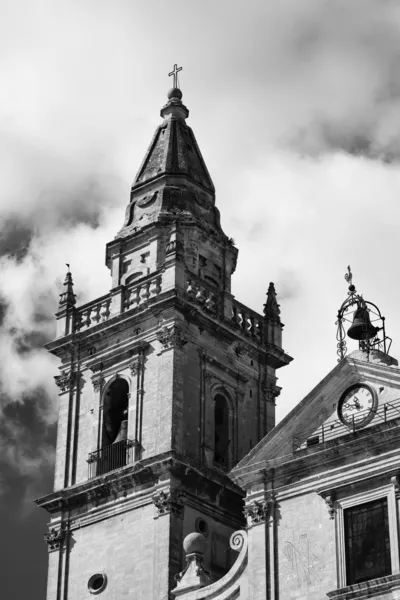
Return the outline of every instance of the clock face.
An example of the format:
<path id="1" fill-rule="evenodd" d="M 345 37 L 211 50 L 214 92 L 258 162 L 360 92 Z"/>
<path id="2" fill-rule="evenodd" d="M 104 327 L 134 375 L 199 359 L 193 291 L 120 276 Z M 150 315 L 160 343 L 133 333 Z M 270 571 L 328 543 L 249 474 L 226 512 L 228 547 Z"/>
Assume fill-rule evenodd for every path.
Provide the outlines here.
<path id="1" fill-rule="evenodd" d="M 377 394 L 373 388 L 365 384 L 355 384 L 347 389 L 341 397 L 338 406 L 338 414 L 341 421 L 347 426 L 357 428 L 363 427 L 371 421 L 376 411 L 377 405 Z"/>

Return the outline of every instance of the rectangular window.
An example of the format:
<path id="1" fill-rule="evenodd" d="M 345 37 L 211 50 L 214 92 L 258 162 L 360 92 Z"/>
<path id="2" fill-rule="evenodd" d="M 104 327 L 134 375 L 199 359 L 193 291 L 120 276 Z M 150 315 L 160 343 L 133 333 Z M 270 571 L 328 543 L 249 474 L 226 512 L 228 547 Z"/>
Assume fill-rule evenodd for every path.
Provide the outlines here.
<path id="1" fill-rule="evenodd" d="M 346 584 L 351 585 L 391 574 L 391 560 L 387 497 L 370 502 L 350 507 L 344 510 L 344 526 L 346 569 Z"/>

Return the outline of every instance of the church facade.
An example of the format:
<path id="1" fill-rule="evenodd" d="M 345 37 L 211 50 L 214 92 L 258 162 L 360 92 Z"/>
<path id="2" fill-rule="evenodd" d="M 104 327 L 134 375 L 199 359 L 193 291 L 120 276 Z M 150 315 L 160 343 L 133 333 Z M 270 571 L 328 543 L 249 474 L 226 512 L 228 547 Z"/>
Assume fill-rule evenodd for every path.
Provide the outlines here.
<path id="1" fill-rule="evenodd" d="M 258 314 L 235 299 L 230 290 L 238 252 L 221 227 L 214 187 L 191 128 L 186 123 L 189 113 L 182 101 L 182 92 L 174 86 L 161 113 L 162 119 L 133 183 L 122 228 L 106 248 L 106 264 L 110 270 L 111 292 L 82 306 L 77 306 L 71 273 L 67 273 L 57 318 L 57 337 L 47 348 L 60 359 L 60 373 L 56 378 L 60 394 L 54 490 L 36 502 L 50 513 L 49 531 L 45 536 L 49 549 L 47 600 L 78 600 L 98 595 L 106 600 L 220 599 L 277 600 L 295 599 L 400 598 L 399 532 L 400 462 L 400 398 L 400 373 L 396 361 L 380 349 L 358 350 L 344 359 L 282 422 L 275 426 L 275 402 L 280 393 L 276 372 L 293 360 L 282 348 L 282 325 L 274 285 L 270 283 L 264 308 Z"/>

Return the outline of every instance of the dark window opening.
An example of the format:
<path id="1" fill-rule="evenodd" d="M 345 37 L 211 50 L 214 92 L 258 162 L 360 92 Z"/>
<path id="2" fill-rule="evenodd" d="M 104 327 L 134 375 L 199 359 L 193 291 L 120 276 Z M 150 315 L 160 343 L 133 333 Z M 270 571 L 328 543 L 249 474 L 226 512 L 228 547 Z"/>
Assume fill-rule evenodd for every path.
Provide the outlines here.
<path id="1" fill-rule="evenodd" d="M 389 532 L 387 498 L 349 508 L 344 511 L 345 539 L 347 586 L 391 574 L 390 543 Z"/>
<path id="2" fill-rule="evenodd" d="M 207 259 L 203 255 L 199 254 L 199 268 L 201 269 L 206 267 L 207 263 Z"/>
<path id="3" fill-rule="evenodd" d="M 229 414 L 227 402 L 224 396 L 218 394 L 215 398 L 214 425 L 215 427 L 214 450 L 214 462 L 225 468 L 229 468 L 229 447 L 230 443 L 229 430 Z"/>
<path id="4" fill-rule="evenodd" d="M 306 441 L 306 446 L 308 447 L 313 446 L 319 444 L 319 436 L 313 436 L 315 437 L 308 438 Z"/>
<path id="5" fill-rule="evenodd" d="M 126 439 L 127 427 L 128 403 L 129 386 L 126 380 L 121 377 L 112 382 L 105 395 L 103 403 L 103 419 L 102 446 L 107 446 L 123 439 Z"/>
<path id="6" fill-rule="evenodd" d="M 128 409 L 129 387 L 127 381 L 122 378 L 117 378 L 109 387 L 105 395 L 103 402 L 103 419 L 101 437 L 101 447 L 97 453 L 92 453 L 92 458 L 96 467 L 96 475 L 100 475 L 119 468 L 126 465 L 129 459 L 128 457 L 130 446 L 127 439 L 128 419 Z"/>

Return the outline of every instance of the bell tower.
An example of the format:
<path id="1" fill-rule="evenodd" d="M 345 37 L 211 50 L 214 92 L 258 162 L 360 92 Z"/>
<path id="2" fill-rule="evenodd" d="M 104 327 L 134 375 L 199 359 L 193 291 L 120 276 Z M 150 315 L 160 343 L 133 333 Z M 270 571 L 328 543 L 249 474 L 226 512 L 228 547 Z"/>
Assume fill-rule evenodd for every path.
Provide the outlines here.
<path id="1" fill-rule="evenodd" d="M 165 600 L 174 586 L 174 576 L 183 569 L 182 540 L 187 534 L 198 530 L 209 539 L 204 562 L 213 579 L 219 579 L 230 567 L 229 535 L 243 526 L 242 501 L 244 493 L 231 479 L 228 472 L 275 424 L 275 398 L 280 394 L 275 370 L 291 362 L 281 345 L 282 325 L 274 287 L 271 283 L 262 315 L 237 302 L 230 290 L 238 252 L 221 228 L 219 211 L 215 205 L 215 189 L 191 128 L 185 123 L 190 113 L 182 101 L 182 91 L 174 86 L 161 110 L 161 120 L 133 183 L 122 229 L 106 247 L 106 263 L 111 275 L 111 292 L 82 306 L 77 306 L 71 273 L 67 273 L 57 319 L 57 337 L 47 348 L 62 361 L 57 379 L 60 395 L 54 491 L 36 502 L 52 515 L 46 539 L 49 546 L 48 600 L 78 600 L 100 594 L 105 600 L 136 597 L 145 600 Z"/>

